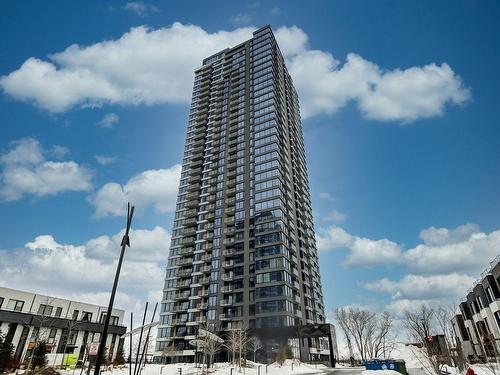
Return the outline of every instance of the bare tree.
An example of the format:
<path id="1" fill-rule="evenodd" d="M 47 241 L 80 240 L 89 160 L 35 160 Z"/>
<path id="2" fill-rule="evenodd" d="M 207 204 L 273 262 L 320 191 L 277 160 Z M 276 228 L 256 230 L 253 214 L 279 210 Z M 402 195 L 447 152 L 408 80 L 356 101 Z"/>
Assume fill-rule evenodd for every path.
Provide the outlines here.
<path id="1" fill-rule="evenodd" d="M 417 347 L 411 346 L 410 347 L 415 357 L 420 363 L 424 371 L 425 371 L 430 375 L 441 375 L 442 362 L 431 346 L 431 341 L 432 333 L 435 332 L 436 327 L 435 310 L 423 304 L 416 312 L 405 311 L 404 313 L 403 324 L 407 331 L 408 335 L 417 345 Z"/>
<path id="2" fill-rule="evenodd" d="M 253 353 L 253 362 L 255 362 L 256 358 L 256 352 L 260 349 L 262 348 L 262 343 L 258 336 L 254 336 L 256 335 L 249 337 L 248 344 L 249 348 Z"/>
<path id="3" fill-rule="evenodd" d="M 342 331 L 343 332 L 348 346 L 350 360 L 354 358 L 351 338 L 350 319 L 350 315 L 348 312 L 348 308 L 342 307 L 335 309 L 335 318 Z"/>
<path id="4" fill-rule="evenodd" d="M 365 352 L 367 358 L 371 359 L 383 357 L 384 359 L 389 357 L 391 352 L 394 348 L 395 340 L 391 333 L 393 326 L 393 318 L 387 311 L 380 314 L 375 314 L 373 322 L 369 323 L 366 337 Z"/>
<path id="5" fill-rule="evenodd" d="M 33 342 L 32 349 L 28 363 L 26 373 L 30 372 L 34 357 L 35 348 L 37 347 L 40 342 L 48 342 L 49 337 L 52 329 L 54 325 L 55 319 L 52 315 L 52 311 L 53 307 L 52 304 L 55 299 L 56 298 L 46 297 L 43 304 L 40 305 L 36 315 L 33 320 L 33 329 L 32 334 Z"/>
<path id="6" fill-rule="evenodd" d="M 236 352 L 238 352 L 238 336 L 237 331 L 233 329 L 234 330 L 229 330 L 227 334 L 227 338 L 225 342 L 225 346 L 231 354 L 230 359 L 231 362 L 235 362 L 236 358 Z"/>
<path id="7" fill-rule="evenodd" d="M 459 343 L 457 342 L 454 330 L 453 329 L 452 320 L 455 315 L 457 308 L 455 304 L 448 304 L 450 305 L 441 306 L 436 309 L 435 313 L 435 317 L 439 330 L 444 334 L 447 347 L 454 365 L 462 372 L 466 370 L 467 364 L 465 356 L 464 356 Z"/>
<path id="8" fill-rule="evenodd" d="M 393 326 L 393 320 L 390 314 L 386 312 L 379 314 L 360 309 L 356 307 L 344 307 L 336 309 L 335 314 L 338 323 L 346 338 L 351 358 L 351 362 L 354 357 L 352 345 L 352 340 L 362 360 L 377 358 L 383 355 L 385 357 L 389 354 L 395 344 L 393 338 L 390 334 Z"/>
<path id="9" fill-rule="evenodd" d="M 208 356 L 209 365 L 211 366 L 213 363 L 215 355 L 222 349 L 224 342 L 225 341 L 216 335 L 217 322 L 204 321 L 198 327 L 197 340 L 201 342 L 202 352 L 202 368 L 204 372 L 206 356 Z M 208 370 L 208 364 L 207 367 Z"/>
<path id="10" fill-rule="evenodd" d="M 236 362 L 236 354 L 238 354 L 238 360 L 236 363 L 238 364 L 239 370 L 241 373 L 242 359 L 243 354 L 246 354 L 249 339 L 248 330 L 243 325 L 238 328 L 232 329 L 229 331 L 226 346 L 232 353 L 232 360 Z"/>

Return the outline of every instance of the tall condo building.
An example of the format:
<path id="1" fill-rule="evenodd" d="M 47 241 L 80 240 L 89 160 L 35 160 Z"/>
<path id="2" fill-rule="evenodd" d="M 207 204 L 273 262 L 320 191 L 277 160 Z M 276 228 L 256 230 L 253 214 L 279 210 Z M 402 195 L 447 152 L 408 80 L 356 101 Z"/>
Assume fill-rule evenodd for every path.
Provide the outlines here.
<path id="1" fill-rule="evenodd" d="M 233 48 L 227 49 L 205 59 L 202 66 L 196 70 L 182 170 L 163 296 L 156 350 L 157 357 L 166 353 L 176 361 L 188 361 L 193 358 L 195 348 L 189 342 L 196 337 L 198 324 L 204 321 L 217 322 L 218 331 L 227 331 L 244 327 L 261 336 L 265 354 L 269 359 L 284 342 L 304 360 L 331 354 L 332 345 L 313 334 L 293 339 L 297 327 L 326 327 L 323 300 L 312 214 L 298 97 L 271 28 L 267 26 L 254 32 L 253 38 Z"/>

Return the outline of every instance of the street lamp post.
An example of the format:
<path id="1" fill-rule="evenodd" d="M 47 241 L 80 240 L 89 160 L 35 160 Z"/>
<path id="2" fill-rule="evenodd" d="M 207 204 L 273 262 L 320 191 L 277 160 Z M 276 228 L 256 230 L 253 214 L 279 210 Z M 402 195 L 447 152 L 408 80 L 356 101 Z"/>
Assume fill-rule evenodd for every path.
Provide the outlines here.
<path id="1" fill-rule="evenodd" d="M 128 203 L 127 212 L 127 219 L 126 230 L 121 242 L 121 251 L 116 271 L 113 285 L 104 324 L 103 331 L 101 336 L 95 363 L 94 375 L 100 375 L 100 369 L 104 353 L 109 324 L 114 302 L 116 291 L 126 246 L 130 246 L 129 233 L 133 216 L 134 210 L 134 206 L 130 207 L 130 203 Z"/>

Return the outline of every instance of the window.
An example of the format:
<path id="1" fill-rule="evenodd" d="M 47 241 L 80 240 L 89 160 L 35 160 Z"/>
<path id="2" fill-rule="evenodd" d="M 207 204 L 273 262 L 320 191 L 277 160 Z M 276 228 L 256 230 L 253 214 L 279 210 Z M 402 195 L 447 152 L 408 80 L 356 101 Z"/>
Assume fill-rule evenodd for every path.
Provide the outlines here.
<path id="1" fill-rule="evenodd" d="M 76 320 L 78 319 L 79 311 L 80 310 L 75 310 L 73 311 L 72 320 Z"/>
<path id="2" fill-rule="evenodd" d="M 494 315 L 496 322 L 497 325 L 500 330 L 500 311 L 496 311 L 494 314 Z"/>
<path id="3" fill-rule="evenodd" d="M 0 297 L 0 309 L 2 307 L 4 300 L 4 298 L 2 297 Z"/>
<path id="4" fill-rule="evenodd" d="M 40 315 L 47 316 L 51 316 L 52 314 L 53 307 L 49 305 L 41 304 L 40 305 L 38 310 L 38 314 Z"/>
<path id="5" fill-rule="evenodd" d="M 271 272 L 259 274 L 256 275 L 256 282 L 257 284 L 262 283 L 267 283 L 272 282 L 283 281 L 283 272 L 281 271 L 273 271 L 275 272 Z"/>
<path id="6" fill-rule="evenodd" d="M 479 297 L 476 298 L 476 299 L 478 307 L 478 313 L 484 308 L 482 302 L 481 298 Z"/>
<path id="7" fill-rule="evenodd" d="M 491 303 L 495 300 L 495 298 L 492 291 L 491 287 L 487 287 L 486 289 L 488 301 Z"/>
<path id="8" fill-rule="evenodd" d="M 74 346 L 76 343 L 77 338 L 78 334 L 78 331 L 71 331 L 70 335 L 69 336 L 67 344 L 70 345 Z"/>
<path id="9" fill-rule="evenodd" d="M 256 303 L 256 310 L 257 314 L 262 313 L 268 313 L 272 312 L 285 311 L 286 307 L 285 301 L 283 300 L 276 300 L 272 301 L 260 302 Z"/>
<path id="10" fill-rule="evenodd" d="M 24 301 L 18 300 L 10 299 L 8 303 L 7 308 L 11 310 L 21 312 L 23 308 L 24 304 Z"/>
<path id="11" fill-rule="evenodd" d="M 110 319 L 110 325 L 117 326 L 119 322 L 119 318 L 116 316 L 111 316 Z M 107 313 L 101 312 L 100 323 L 103 324 L 104 324 Z M 168 311 L 172 311 L 165 306 L 165 310 L 161 312 Z M 170 303 L 166 304 L 161 304 L 163 305 L 173 305 Z"/>
<path id="12" fill-rule="evenodd" d="M 255 266 L 257 271 L 258 270 L 267 269 L 284 267 L 285 263 L 283 256 L 278 258 L 274 258 L 256 261 Z"/>
<path id="13" fill-rule="evenodd" d="M 90 312 L 82 311 L 82 315 L 81 320 L 85 322 L 91 322 L 92 320 L 92 313 Z"/>
<path id="14" fill-rule="evenodd" d="M 58 307 L 56 308 L 55 317 L 60 317 L 62 313 L 62 307 Z"/>
<path id="15" fill-rule="evenodd" d="M 51 328 L 49 334 L 48 341 L 46 341 L 50 344 L 53 344 L 55 342 L 56 332 L 57 334 L 57 329 L 55 328 Z"/>

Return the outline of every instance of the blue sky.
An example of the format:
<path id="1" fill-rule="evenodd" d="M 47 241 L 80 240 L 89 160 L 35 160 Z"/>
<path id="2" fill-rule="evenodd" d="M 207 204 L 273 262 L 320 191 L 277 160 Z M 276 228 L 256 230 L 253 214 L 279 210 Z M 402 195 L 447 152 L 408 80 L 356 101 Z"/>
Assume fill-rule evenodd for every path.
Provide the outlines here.
<path id="1" fill-rule="evenodd" d="M 96 2 L 32 2 L 4 1 L 0 6 L 0 114 L 1 192 L 0 284 L 105 303 L 108 280 L 110 285 L 113 262 L 124 220 L 113 203 L 131 197 L 140 209 L 134 221 L 136 247 L 130 250 L 118 302 L 135 310 L 145 299 L 155 299 L 161 286 L 175 199 L 176 165 L 181 161 L 193 71 L 204 56 L 242 41 L 256 27 L 271 23 L 286 56 L 302 102 L 303 124 L 327 312 L 338 306 L 354 304 L 397 311 L 422 303 L 440 303 L 457 300 L 499 251 L 500 230 L 500 119 L 498 98 L 500 54 L 500 3 L 493 1 L 346 1 L 314 2 L 305 7 L 303 2 Z"/>

